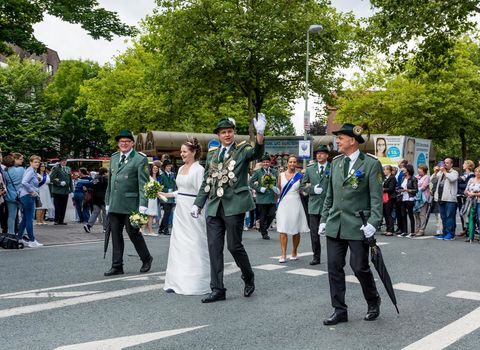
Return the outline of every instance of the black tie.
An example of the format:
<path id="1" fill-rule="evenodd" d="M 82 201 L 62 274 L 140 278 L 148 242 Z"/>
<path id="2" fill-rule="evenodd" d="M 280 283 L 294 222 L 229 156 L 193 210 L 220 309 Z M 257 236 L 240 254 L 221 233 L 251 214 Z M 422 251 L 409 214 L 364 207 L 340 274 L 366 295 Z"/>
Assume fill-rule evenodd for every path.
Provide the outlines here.
<path id="1" fill-rule="evenodd" d="M 344 177 L 346 178 L 348 175 L 349 169 L 350 159 L 349 157 L 345 157 L 344 160 Z"/>
<path id="2" fill-rule="evenodd" d="M 224 157 L 226 152 L 226 148 L 225 147 L 223 148 L 222 149 L 219 156 L 219 162 L 223 162 L 224 161 Z"/>
<path id="3" fill-rule="evenodd" d="M 323 175 L 324 171 L 324 167 L 322 164 L 320 167 L 320 175 Z"/>
<path id="4" fill-rule="evenodd" d="M 125 154 L 122 154 L 120 162 L 120 166 L 124 164 L 126 156 Z"/>

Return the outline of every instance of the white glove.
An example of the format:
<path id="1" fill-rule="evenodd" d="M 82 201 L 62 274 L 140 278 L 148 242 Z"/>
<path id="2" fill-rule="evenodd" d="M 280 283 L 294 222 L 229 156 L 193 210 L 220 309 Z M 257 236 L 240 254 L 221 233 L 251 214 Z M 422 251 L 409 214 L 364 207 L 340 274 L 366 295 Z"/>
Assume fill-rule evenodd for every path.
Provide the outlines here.
<path id="1" fill-rule="evenodd" d="M 140 206 L 139 209 L 139 213 L 142 214 L 146 214 L 148 209 L 148 208 L 144 206 Z"/>
<path id="2" fill-rule="evenodd" d="M 363 225 L 359 228 L 363 231 L 364 231 L 364 235 L 366 238 L 370 238 L 371 237 L 375 234 L 376 230 L 374 226 L 369 223 L 366 224 L 368 225 Z"/>
<path id="3" fill-rule="evenodd" d="M 266 192 L 266 188 L 265 187 L 261 187 L 259 191 L 262 193 L 265 193 Z"/>
<path id="4" fill-rule="evenodd" d="M 326 223 L 320 223 L 319 228 L 318 234 L 321 236 L 324 236 L 325 235 Z"/>
<path id="5" fill-rule="evenodd" d="M 278 195 L 280 192 L 279 188 L 275 186 L 273 186 L 272 189 L 273 192 Z"/>
<path id="6" fill-rule="evenodd" d="M 201 210 L 202 209 L 197 206 L 198 205 L 193 205 L 191 209 L 190 213 L 193 218 L 198 218 Z"/>
<path id="7" fill-rule="evenodd" d="M 256 119 L 254 118 L 253 120 L 254 126 L 258 134 L 264 134 L 265 129 L 267 122 L 265 115 L 266 114 L 260 113 L 258 113 L 258 118 Z"/>
<path id="8" fill-rule="evenodd" d="M 319 187 L 318 183 L 317 185 L 314 186 L 314 193 L 318 195 L 322 194 L 323 190 L 323 188 Z"/>
<path id="9" fill-rule="evenodd" d="M 106 213 L 108 214 L 109 212 L 109 205 L 106 205 L 105 208 Z"/>
<path id="10" fill-rule="evenodd" d="M 61 181 L 60 184 L 62 187 L 66 186 L 66 182 L 65 181 Z"/>

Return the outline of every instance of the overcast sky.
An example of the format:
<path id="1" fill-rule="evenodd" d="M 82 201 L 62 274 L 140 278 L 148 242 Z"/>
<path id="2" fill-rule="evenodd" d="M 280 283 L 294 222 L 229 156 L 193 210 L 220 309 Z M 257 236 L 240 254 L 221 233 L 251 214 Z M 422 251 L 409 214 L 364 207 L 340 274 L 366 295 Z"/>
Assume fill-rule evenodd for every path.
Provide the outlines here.
<path id="1" fill-rule="evenodd" d="M 131 43 L 125 38 L 115 38 L 111 41 L 101 40 L 94 40 L 78 25 L 66 23 L 54 17 L 46 15 L 43 22 L 34 26 L 36 37 L 50 48 L 57 51 L 61 60 L 70 59 L 87 59 L 99 62 L 101 64 L 108 62 L 112 62 L 114 57 L 125 50 Z M 117 12 L 122 21 L 130 25 L 136 25 L 147 15 L 151 14 L 155 6 L 155 0 L 99 0 L 100 5 L 108 10 Z M 353 11 L 357 17 L 368 17 L 371 13 L 369 0 L 332 0 L 332 5 L 341 11 Z M 299 101 L 296 105 L 294 123 L 298 133 L 303 129 L 303 101 Z M 313 117 L 313 100 L 310 109 Z"/>

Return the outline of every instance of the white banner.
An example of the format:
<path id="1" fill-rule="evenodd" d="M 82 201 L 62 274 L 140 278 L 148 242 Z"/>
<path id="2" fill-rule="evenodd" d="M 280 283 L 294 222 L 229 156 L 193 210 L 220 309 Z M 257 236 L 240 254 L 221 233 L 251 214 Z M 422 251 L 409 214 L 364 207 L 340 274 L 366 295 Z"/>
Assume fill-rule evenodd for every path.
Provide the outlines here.
<path id="1" fill-rule="evenodd" d="M 310 158 L 311 152 L 310 148 L 311 143 L 310 140 L 300 140 L 299 143 L 299 149 L 298 153 L 299 159 L 305 160 L 309 160 Z"/>

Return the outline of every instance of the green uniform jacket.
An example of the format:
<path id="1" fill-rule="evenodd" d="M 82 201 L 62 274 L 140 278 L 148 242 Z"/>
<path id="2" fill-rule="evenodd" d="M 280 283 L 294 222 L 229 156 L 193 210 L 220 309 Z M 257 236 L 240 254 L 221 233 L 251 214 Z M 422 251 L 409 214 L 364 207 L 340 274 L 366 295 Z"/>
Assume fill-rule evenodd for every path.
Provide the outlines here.
<path id="1" fill-rule="evenodd" d="M 172 171 L 169 177 L 166 172 L 162 172 L 160 176 L 160 180 L 159 182 L 164 186 L 163 191 L 165 193 L 172 192 L 176 190 L 176 185 L 175 175 Z M 168 201 L 165 203 L 175 203 L 175 199 L 173 198 L 168 198 Z M 166 202 L 161 202 L 164 203 Z"/>
<path id="2" fill-rule="evenodd" d="M 276 203 L 276 196 L 271 187 L 266 189 L 265 193 L 260 192 L 260 188 L 263 187 L 262 182 L 262 178 L 266 173 L 264 169 L 260 168 L 253 172 L 252 176 L 250 178 L 249 184 L 251 188 L 253 188 L 256 192 L 256 204 L 272 204 Z M 274 176 L 278 180 L 278 174 L 275 169 L 270 168 L 270 174 Z"/>
<path id="3" fill-rule="evenodd" d="M 105 198 L 105 202 L 109 207 L 109 213 L 129 214 L 135 211 L 138 211 L 140 206 L 148 207 L 148 201 L 144 195 L 144 186 L 149 180 L 148 158 L 133 149 L 122 166 L 120 166 L 120 152 L 115 153 L 111 156 L 108 178 L 108 184 Z"/>
<path id="4" fill-rule="evenodd" d="M 329 185 L 329 178 L 331 171 L 331 165 L 328 161 L 324 167 L 324 171 L 321 176 L 319 170 L 318 162 L 315 162 L 307 167 L 305 174 L 301 181 L 300 190 L 308 194 L 309 195 L 308 208 L 308 213 L 310 214 L 321 215 L 325 199 Z M 314 188 L 317 184 L 323 190 L 321 194 L 314 194 Z"/>
<path id="5" fill-rule="evenodd" d="M 65 172 L 62 168 L 60 164 L 54 166 L 51 173 L 50 172 L 50 177 L 52 185 L 52 194 L 60 194 L 67 195 L 73 191 L 73 182 L 71 176 L 71 171 L 70 167 L 65 167 Z M 60 183 L 65 180 L 66 185 L 61 187 Z"/>
<path id="6" fill-rule="evenodd" d="M 206 162 L 204 179 L 194 204 L 202 209 L 208 198 L 208 216 L 216 216 L 218 211 L 219 206 L 221 203 L 224 209 L 225 216 L 230 216 L 240 214 L 254 209 L 255 205 L 248 184 L 248 168 L 251 161 L 259 159 L 264 153 L 264 144 L 255 144 L 255 148 L 245 142 L 238 143 L 234 143 L 222 165 L 223 169 L 227 168 L 227 173 L 228 181 L 221 186 L 218 185 L 219 181 L 207 184 L 208 179 L 215 175 L 220 177 L 218 169 L 219 164 L 218 159 L 221 147 L 214 147 L 209 149 Z M 220 187 L 223 189 L 223 196 L 218 196 L 217 193 Z M 210 187 L 210 191 L 205 191 L 207 185 Z M 228 177 L 230 173 L 233 173 L 233 178 Z M 232 170 L 228 170 L 228 166 L 232 166 Z"/>
<path id="7" fill-rule="evenodd" d="M 329 180 L 329 184 L 321 216 L 321 223 L 326 223 L 326 235 L 333 238 L 337 237 L 348 240 L 360 240 L 364 239 L 364 233 L 360 229 L 363 223 L 358 211 L 363 211 L 365 216 L 370 224 L 377 228 L 381 222 L 383 209 L 382 194 L 383 172 L 381 164 L 374 156 L 360 152 L 359 156 L 352 168 L 349 175 L 345 179 L 343 169 L 345 155 L 335 157 L 331 166 L 331 174 Z M 356 171 L 361 172 L 362 176 L 356 177 L 352 173 Z M 353 183 L 358 182 L 357 186 Z"/>

